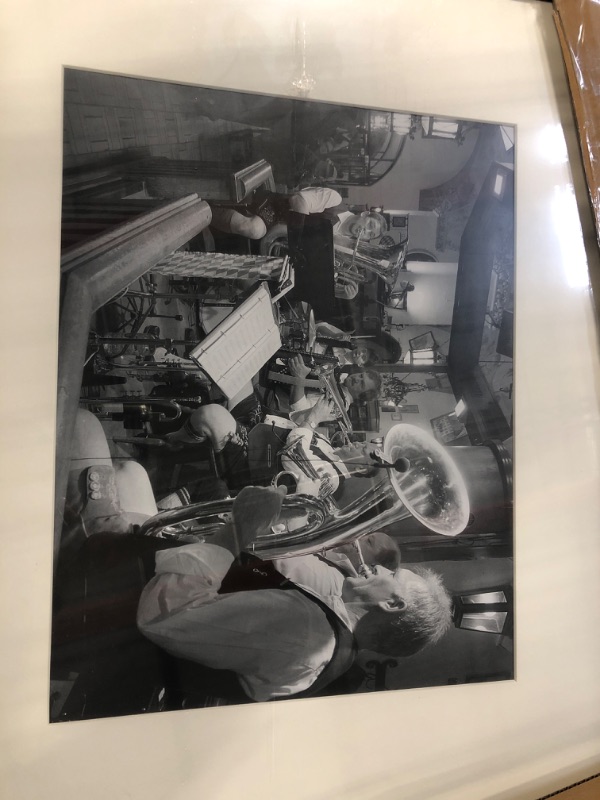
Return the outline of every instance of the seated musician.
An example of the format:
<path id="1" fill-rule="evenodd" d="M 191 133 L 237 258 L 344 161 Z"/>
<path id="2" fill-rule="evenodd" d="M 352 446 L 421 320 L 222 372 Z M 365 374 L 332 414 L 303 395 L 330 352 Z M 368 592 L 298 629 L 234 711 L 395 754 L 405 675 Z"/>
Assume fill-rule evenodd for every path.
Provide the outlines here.
<path id="1" fill-rule="evenodd" d="M 158 512 L 161 502 L 157 504 L 147 472 L 142 465 L 131 459 L 118 459 L 113 462 L 102 425 L 90 411 L 78 409 L 73 439 L 71 466 L 66 497 L 66 515 L 71 522 L 78 521 L 79 530 L 71 532 L 78 537 L 82 526 L 86 536 L 99 532 L 128 534 L 134 526 L 139 525 Z M 219 405 L 201 407 L 203 421 L 196 420 L 198 431 L 203 430 L 216 448 L 225 447 L 231 440 L 230 433 L 235 423 L 228 411 Z M 394 540 L 382 533 L 366 535 L 363 554 L 368 564 L 376 562 L 394 570 L 399 565 L 399 555 Z M 343 448 L 327 449 L 329 455 L 340 462 L 340 467 L 350 475 L 352 458 L 361 468 L 366 460 L 363 445 L 350 445 Z M 339 552 L 356 566 L 356 558 L 354 549 L 339 548 Z M 305 431 L 298 429 L 292 432 L 300 438 Z M 312 412 L 318 422 L 319 406 Z M 311 487 L 307 493 L 318 494 Z M 322 448 L 328 447 L 323 439 Z M 319 405 L 325 407 L 325 400 Z"/>
<path id="2" fill-rule="evenodd" d="M 316 323 L 316 334 L 313 352 L 320 354 L 331 354 L 337 358 L 340 366 L 352 365 L 367 367 L 377 363 L 378 358 L 373 350 L 363 341 L 353 341 L 351 335 L 329 323 L 321 321 Z"/>
<path id="3" fill-rule="evenodd" d="M 406 242 L 387 244 L 373 244 L 370 240 L 380 238 L 389 229 L 384 216 L 380 212 L 363 210 L 356 207 L 352 209 L 339 210 L 337 214 L 338 220 L 334 228 L 334 244 L 344 252 L 355 252 L 359 257 L 363 256 L 385 265 L 385 262 L 395 264 L 405 255 Z"/>
<path id="4" fill-rule="evenodd" d="M 283 492 L 247 487 L 233 503 L 233 524 L 226 525 L 207 543 L 171 547 L 156 554 L 156 574 L 142 591 L 136 619 L 141 633 L 168 652 L 219 670 L 234 670 L 249 699 L 268 700 L 323 689 L 351 666 L 358 647 L 396 656 L 409 655 L 440 638 L 450 623 L 449 599 L 437 575 L 399 568 L 397 548 L 384 534 L 374 533 L 364 537 L 363 560 L 352 552 L 328 553 L 324 559 L 317 556 L 295 556 L 273 562 L 253 561 L 250 565 L 251 579 L 267 579 L 263 586 L 245 582 L 243 553 L 257 536 L 278 521 Z M 85 500 L 85 486 L 90 486 L 90 474 L 111 466 L 110 455 L 100 422 L 87 411 L 79 411 L 76 428 L 71 480 L 67 499 L 71 508 L 78 506 L 86 525 L 85 534 L 110 549 L 111 558 L 118 559 L 120 542 L 124 547 L 119 565 L 124 564 L 132 544 L 147 545 L 147 538 L 131 536 L 133 519 L 140 521 L 156 512 L 150 484 L 142 468 L 128 461 L 125 469 L 116 468 L 116 485 L 106 491 L 96 487 Z M 116 599 L 129 612 L 130 600 L 137 602 L 137 584 Z M 363 563 L 378 565 L 369 576 L 360 570 Z M 97 617 L 100 632 L 107 623 L 103 614 Z M 108 540 L 105 534 L 124 534 Z M 99 581 L 104 572 L 93 573 Z M 120 631 L 124 617 L 119 616 Z"/>
<path id="5" fill-rule="evenodd" d="M 280 459 L 281 470 L 286 474 L 285 482 L 290 491 L 315 496 L 328 495 L 343 508 L 365 490 L 364 480 L 374 474 L 375 468 L 369 452 L 372 446 L 366 443 L 352 443 L 333 448 L 324 431 L 316 430 L 334 416 L 331 401 L 322 396 L 313 406 L 298 414 L 298 424 L 282 419 L 281 426 L 272 429 L 281 452 Z M 252 482 L 252 471 L 258 466 L 250 463 L 248 430 L 242 425 L 223 407 L 216 405 L 207 405 L 195 410 L 180 430 L 168 435 L 167 439 L 173 446 L 187 446 L 209 442 L 212 446 L 219 464 L 221 477 L 230 490 L 237 490 Z M 196 488 L 192 485 L 181 488 L 168 499 L 168 507 L 184 505 L 209 497 L 196 497 Z M 277 425 L 276 416 L 268 418 L 273 426 Z M 167 507 L 163 499 L 159 507 Z"/>
<path id="6" fill-rule="evenodd" d="M 335 217 L 335 209 L 342 204 L 342 197 L 338 192 L 330 188 L 309 186 L 290 194 L 262 191 L 258 191 L 250 204 L 233 208 L 220 205 L 211 205 L 212 215 L 211 225 L 221 232 L 240 235 L 253 240 L 262 239 L 270 228 L 279 223 L 287 223 L 290 212 L 303 215 L 331 213 Z"/>
<path id="7" fill-rule="evenodd" d="M 291 417 L 296 424 L 304 424 L 304 414 L 299 412 L 307 412 L 318 400 L 320 395 L 319 391 L 306 390 L 303 382 L 308 378 L 311 370 L 304 362 L 300 355 L 291 358 L 287 364 L 291 375 L 297 379 L 297 383 L 292 386 L 290 397 L 290 403 Z M 360 370 L 349 374 L 343 379 L 340 387 L 340 393 L 345 402 L 347 407 L 353 402 L 362 402 L 375 399 L 378 395 L 381 385 L 381 377 L 379 373 L 369 370 Z"/>
<path id="8" fill-rule="evenodd" d="M 233 504 L 233 521 L 213 538 L 213 542 L 187 545 L 156 554 L 156 574 L 145 587 L 139 603 L 137 621 L 141 633 L 170 654 L 214 669 L 234 671 L 246 695 L 257 702 L 318 693 L 350 669 L 359 648 L 397 657 L 411 655 L 439 639 L 451 624 L 450 599 L 438 576 L 427 570 L 396 569 L 392 572 L 381 567 L 350 576 L 316 555 L 296 556 L 275 561 L 256 560 L 244 552 L 259 533 L 264 533 L 277 522 L 282 498 L 274 489 L 245 488 Z"/>

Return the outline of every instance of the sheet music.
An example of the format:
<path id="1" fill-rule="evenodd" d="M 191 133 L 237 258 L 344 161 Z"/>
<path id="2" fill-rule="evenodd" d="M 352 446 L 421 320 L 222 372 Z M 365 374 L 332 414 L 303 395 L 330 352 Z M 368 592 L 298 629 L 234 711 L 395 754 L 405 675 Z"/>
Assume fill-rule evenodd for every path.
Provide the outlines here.
<path id="1" fill-rule="evenodd" d="M 190 358 L 202 368 L 228 398 L 235 396 L 242 388 L 264 365 L 282 345 L 278 326 L 273 315 L 271 299 L 267 286 L 263 283 L 239 308 L 235 310 L 212 331 L 190 354 Z"/>

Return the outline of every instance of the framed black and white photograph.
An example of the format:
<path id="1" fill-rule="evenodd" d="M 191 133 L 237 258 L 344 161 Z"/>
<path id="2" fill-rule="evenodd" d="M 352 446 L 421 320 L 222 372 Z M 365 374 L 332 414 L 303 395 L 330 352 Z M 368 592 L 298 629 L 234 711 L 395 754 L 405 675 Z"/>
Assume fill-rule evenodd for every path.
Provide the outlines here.
<path id="1" fill-rule="evenodd" d="M 488 636 L 475 635 L 458 609 L 466 592 L 485 598 L 494 586 L 513 586 L 512 511 L 512 406 L 493 381 L 513 360 L 498 351 L 499 318 L 514 309 L 514 130 L 506 125 L 208 88 L 69 68 L 65 70 L 55 565 L 50 718 L 55 721 L 465 683 L 514 674 L 513 625 L 487 627 Z M 461 448 L 440 434 L 440 420 L 450 420 L 458 403 L 461 407 Z M 506 588 L 506 619 L 513 620 L 513 593 Z M 437 377 L 449 381 L 451 393 L 437 391 Z"/>
<path id="2" fill-rule="evenodd" d="M 579 144 L 585 145 L 585 115 L 574 117 L 567 76 L 583 91 L 587 72 L 561 48 L 555 22 L 563 0 L 404 0 L 376 5 L 344 0 L 207 4 L 190 2 L 7 0 L 2 17 L 4 70 L 2 129 L 3 378 L 0 421 L 3 503 L 2 581 L 3 789 L 8 798 L 234 800 L 536 800 L 598 773 L 600 674 L 598 579 L 600 497 L 597 306 L 590 284 L 600 262 Z M 592 0 L 581 0 L 567 30 L 579 50 L 592 44 Z M 410 611 L 442 609 L 428 635 L 414 626 Z M 366 394 L 347 403 L 346 391 L 368 374 Z"/>

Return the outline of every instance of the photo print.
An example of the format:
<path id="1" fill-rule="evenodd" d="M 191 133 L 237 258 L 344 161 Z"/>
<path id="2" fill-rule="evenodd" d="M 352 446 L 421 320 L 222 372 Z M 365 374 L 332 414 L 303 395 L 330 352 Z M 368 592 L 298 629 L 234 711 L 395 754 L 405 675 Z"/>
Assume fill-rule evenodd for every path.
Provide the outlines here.
<path id="1" fill-rule="evenodd" d="M 64 131 L 53 614 L 49 718 L 54 722 L 183 709 L 511 679 L 513 675 L 513 508 L 512 483 L 515 129 L 509 125 L 215 89 L 67 68 L 64 74 Z"/>

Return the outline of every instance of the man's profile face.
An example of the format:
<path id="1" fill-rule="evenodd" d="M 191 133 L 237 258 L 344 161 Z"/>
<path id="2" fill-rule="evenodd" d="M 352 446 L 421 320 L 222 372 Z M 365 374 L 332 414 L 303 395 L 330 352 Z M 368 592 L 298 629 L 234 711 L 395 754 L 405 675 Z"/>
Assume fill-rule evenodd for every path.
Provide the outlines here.
<path id="1" fill-rule="evenodd" d="M 415 588 L 426 587 L 424 579 L 407 569 L 397 569 L 394 573 L 380 566 L 376 574 L 366 578 L 360 577 L 345 579 L 342 591 L 342 599 L 348 603 L 356 602 L 371 608 L 375 608 L 392 613 L 398 613 L 404 610 Z"/>

